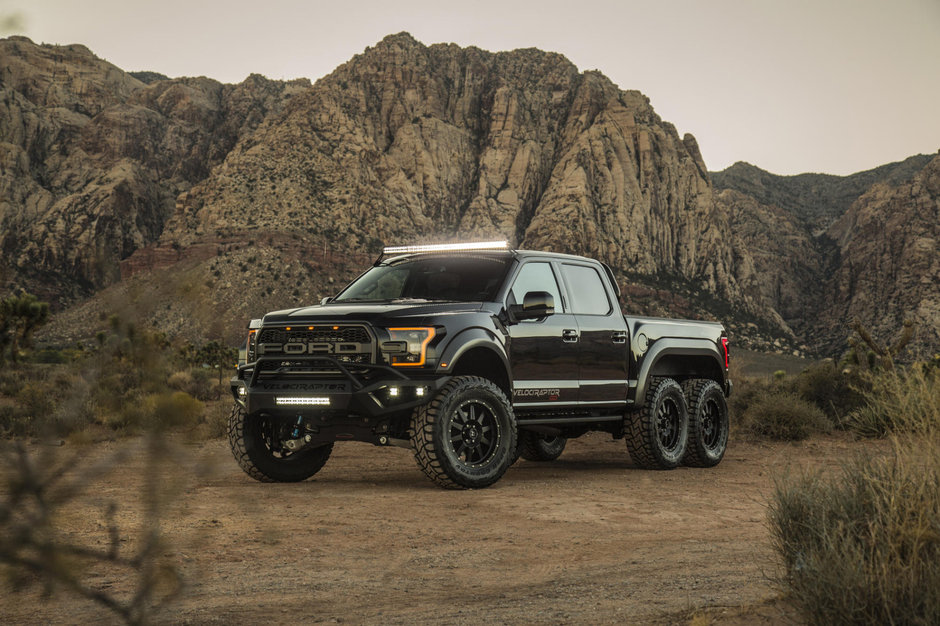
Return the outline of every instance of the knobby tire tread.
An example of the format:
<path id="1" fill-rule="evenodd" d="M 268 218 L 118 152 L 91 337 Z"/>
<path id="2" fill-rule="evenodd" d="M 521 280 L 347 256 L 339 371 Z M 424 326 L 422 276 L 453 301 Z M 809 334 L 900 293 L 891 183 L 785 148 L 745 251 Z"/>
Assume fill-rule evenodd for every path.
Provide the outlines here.
<path id="1" fill-rule="evenodd" d="M 468 489 L 447 474 L 440 459 L 444 451 L 438 450 L 434 440 L 435 424 L 439 417 L 442 406 L 448 397 L 465 389 L 481 386 L 488 388 L 502 405 L 509 415 L 511 428 L 515 430 L 515 422 L 511 406 L 498 386 L 485 378 L 473 376 L 459 376 L 453 378 L 446 383 L 429 403 L 416 408 L 412 418 L 411 441 L 415 460 L 426 476 L 439 486 L 448 489 Z M 481 488 L 496 482 L 503 475 L 500 473 L 484 484 L 480 484 L 476 488 Z"/>

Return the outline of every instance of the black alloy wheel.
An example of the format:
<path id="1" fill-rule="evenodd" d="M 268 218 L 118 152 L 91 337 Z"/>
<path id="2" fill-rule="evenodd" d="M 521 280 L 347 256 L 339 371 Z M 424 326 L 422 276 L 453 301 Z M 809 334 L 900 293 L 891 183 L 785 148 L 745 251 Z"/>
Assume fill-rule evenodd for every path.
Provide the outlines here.
<path id="1" fill-rule="evenodd" d="M 493 407 L 480 400 L 467 400 L 461 404 L 451 416 L 449 427 L 449 450 L 460 461 L 469 467 L 478 467 L 486 463 L 498 449 L 500 425 L 495 416 Z"/>
<path id="2" fill-rule="evenodd" d="M 283 420 L 278 420 L 266 415 L 249 415 L 236 403 L 230 416 L 228 433 L 231 450 L 240 467 L 251 477 L 262 482 L 298 482 L 306 479 L 318 472 L 324 466 L 333 448 L 333 443 L 312 447 L 307 447 L 292 451 L 285 447 L 283 443 L 290 435 L 293 425 Z"/>
<path id="3" fill-rule="evenodd" d="M 453 489 L 486 487 L 494 483 L 501 477 L 516 458 L 516 426 L 511 406 L 502 390 L 492 382 L 482 377 L 470 376 L 456 376 L 447 382 L 429 404 L 416 408 L 412 416 L 411 439 L 416 461 L 424 473 L 439 486 Z"/>
<path id="4" fill-rule="evenodd" d="M 672 469 L 679 465 L 686 453 L 690 435 L 688 405 L 682 389 L 676 381 L 670 378 L 652 378 L 646 392 L 643 407 L 629 415 L 625 424 L 625 441 L 632 460 L 640 467 L 651 469 Z"/>
<path id="5" fill-rule="evenodd" d="M 705 379 L 694 379 L 683 382 L 682 386 L 689 405 L 689 439 L 688 448 L 683 463 L 695 467 L 711 467 L 718 464 L 722 459 L 727 447 L 730 427 L 727 402 L 721 387 L 716 381 Z"/>

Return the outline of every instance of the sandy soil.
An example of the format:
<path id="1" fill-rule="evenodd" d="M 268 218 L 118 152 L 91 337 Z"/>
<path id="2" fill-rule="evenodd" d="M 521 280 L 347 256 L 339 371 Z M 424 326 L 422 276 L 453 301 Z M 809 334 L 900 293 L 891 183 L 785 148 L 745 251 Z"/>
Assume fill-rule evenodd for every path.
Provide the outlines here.
<path id="1" fill-rule="evenodd" d="M 597 433 L 571 442 L 559 460 L 548 464 L 520 461 L 494 486 L 480 491 L 444 491 L 423 478 L 408 450 L 339 443 L 326 467 L 312 480 L 298 484 L 260 484 L 245 476 L 231 458 L 226 441 L 184 445 L 160 483 L 175 497 L 164 525 L 168 558 L 179 566 L 186 582 L 181 596 L 155 616 L 157 622 L 248 624 L 274 622 L 421 623 L 686 623 L 696 612 L 712 621 L 734 623 L 792 623 L 795 616 L 766 578 L 775 569 L 766 522 L 766 504 L 775 475 L 804 468 L 834 468 L 854 453 L 873 446 L 833 437 L 796 444 L 732 443 L 725 460 L 716 468 L 653 472 L 633 468 L 623 443 Z M 138 496 L 146 463 L 138 453 L 95 487 L 90 498 L 63 518 L 72 538 L 90 545 L 108 545 L 102 512 L 108 500 L 119 501 L 118 522 L 132 530 L 139 523 L 144 505 Z M 14 594 L 5 589 L 0 600 L 0 623 L 70 623 L 116 621 L 108 612 L 63 592 L 47 600 L 35 590 Z M 110 567 L 87 572 L 94 586 L 118 594 L 130 591 L 132 578 Z M 84 448 L 83 461 L 105 457 L 124 444 L 108 443 Z M 131 532 L 121 550 L 132 551 L 136 540 Z M 210 461 L 208 473 L 193 460 Z"/>

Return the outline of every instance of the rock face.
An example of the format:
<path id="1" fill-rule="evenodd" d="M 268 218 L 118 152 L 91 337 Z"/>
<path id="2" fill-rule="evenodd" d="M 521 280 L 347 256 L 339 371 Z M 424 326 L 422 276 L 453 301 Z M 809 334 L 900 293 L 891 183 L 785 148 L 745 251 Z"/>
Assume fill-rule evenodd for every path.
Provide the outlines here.
<path id="1" fill-rule="evenodd" d="M 39 46 L 20 36 L 0 41 L 0 248 L 3 252 L 0 280 L 22 285 L 61 305 L 120 279 L 119 262 L 160 236 L 178 195 L 209 175 L 241 137 L 253 131 L 265 114 L 306 83 L 285 84 L 253 75 L 237 87 L 206 79 L 158 80 L 148 85 L 93 55 L 85 46 Z"/>
<path id="2" fill-rule="evenodd" d="M 857 318 L 885 342 L 896 336 L 905 318 L 915 322 L 915 338 L 908 351 L 907 357 L 930 357 L 940 346 L 940 193 L 940 156 L 921 155 L 844 178 L 813 174 L 779 177 L 742 162 L 711 176 L 715 182 L 717 204 L 731 213 L 736 250 L 749 251 L 735 263 L 735 276 L 745 292 L 773 306 L 801 341 L 817 346 L 821 354 L 838 354 L 845 346 L 849 321 Z"/>
<path id="3" fill-rule="evenodd" d="M 104 295 L 59 315 L 60 338 L 120 290 L 132 307 L 171 332 L 198 333 L 238 327 L 267 310 L 310 302 L 334 292 L 385 243 L 504 237 L 517 247 L 586 254 L 610 263 L 625 290 L 624 308 L 633 313 L 718 317 L 730 324 L 737 345 L 794 350 L 821 341 L 837 352 L 844 315 L 857 315 L 889 332 L 912 305 L 936 325 L 936 259 L 913 255 L 937 240 L 927 226 L 908 236 L 892 233 L 915 222 L 893 217 L 902 210 L 926 211 L 937 198 L 925 157 L 853 177 L 777 177 L 745 164 L 709 176 L 695 140 L 659 118 L 642 93 L 621 90 L 598 72 L 581 72 L 562 56 L 533 49 L 494 53 L 451 45 L 424 46 L 404 32 L 386 38 L 315 83 L 277 82 L 254 76 L 235 86 L 200 78 L 168 79 L 151 71 L 128 75 L 80 46 L 38 46 L 20 37 L 0 41 L 0 245 L 4 251 L 0 275 L 8 286 L 23 285 L 63 306 L 114 284 Z M 865 279 L 865 269 L 876 261 L 901 282 Z M 901 243 L 909 249 L 910 272 L 892 254 Z"/>
<path id="4" fill-rule="evenodd" d="M 160 240 L 189 246 L 203 238 L 255 230 L 290 232 L 351 250 L 377 250 L 381 242 L 438 241 L 459 238 L 506 238 L 515 246 L 591 255 L 604 260 L 625 276 L 676 277 L 729 301 L 740 293 L 731 270 L 732 252 L 727 242 L 728 216 L 716 210 L 708 175 L 694 137 L 679 137 L 673 126 L 661 120 L 641 93 L 620 90 L 598 72 L 581 73 L 560 55 L 533 50 L 493 53 L 450 45 L 423 46 L 405 33 L 390 36 L 344 65 L 266 119 L 250 137 L 237 145 L 211 177 L 189 190 Z M 754 300 L 744 308 L 776 322 L 779 316 Z"/>
<path id="5" fill-rule="evenodd" d="M 450 239 L 456 237 L 504 237 L 519 246 L 583 253 L 603 258 L 617 267 L 643 273 L 668 272 L 720 282 L 730 260 L 718 251 L 719 225 L 715 223 L 710 185 L 694 138 L 680 139 L 672 125 L 663 123 L 640 93 L 621 91 L 595 71 L 582 74 L 562 56 L 531 49 L 496 54 L 448 45 L 425 46 L 402 34 L 391 36 L 344 65 L 262 124 L 250 140 L 237 146 L 217 175 L 194 188 L 163 236 L 187 242 L 208 234 L 245 229 L 248 214 L 255 228 L 305 232 L 356 249 L 375 248 L 378 242 Z"/>
<path id="6" fill-rule="evenodd" d="M 914 354 L 925 357 L 936 353 L 940 344 L 940 156 L 937 156 L 908 182 L 899 185 L 877 184 L 856 200 L 845 214 L 830 227 L 828 234 L 838 247 L 840 263 L 832 278 L 826 282 L 830 300 L 824 304 L 819 332 L 830 350 L 840 347 L 841 333 L 831 331 L 842 320 L 857 318 L 882 337 L 893 337 L 906 317 L 915 322 L 915 338 L 911 349 Z"/>

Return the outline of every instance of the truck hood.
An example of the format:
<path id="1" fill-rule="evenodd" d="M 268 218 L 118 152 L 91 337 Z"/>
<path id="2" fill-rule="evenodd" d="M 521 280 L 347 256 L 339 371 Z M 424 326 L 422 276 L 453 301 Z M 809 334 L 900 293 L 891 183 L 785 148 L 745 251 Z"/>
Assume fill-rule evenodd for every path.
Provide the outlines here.
<path id="1" fill-rule="evenodd" d="M 272 312 L 264 315 L 263 325 L 334 321 L 373 323 L 377 320 L 390 320 L 420 317 L 427 315 L 436 315 L 475 312 L 483 308 L 483 302 L 434 302 L 420 300 L 416 301 L 397 301 L 386 304 L 366 303 L 346 303 L 340 302 Z"/>

